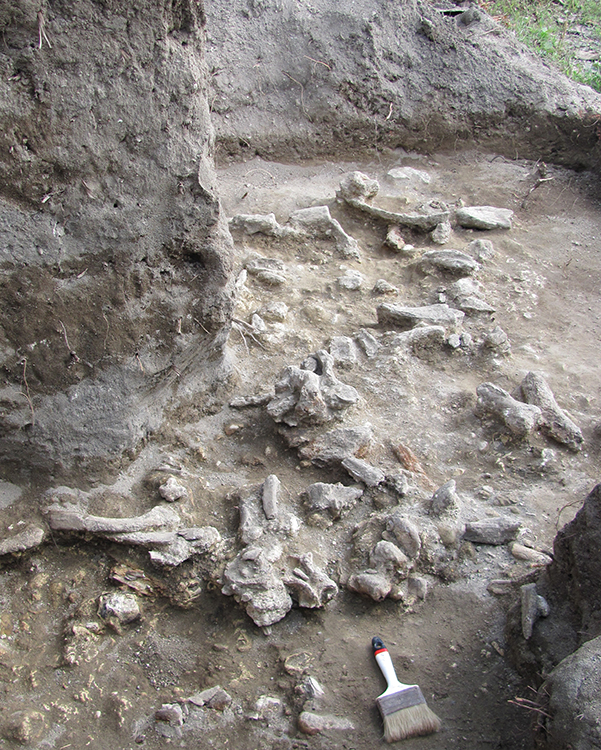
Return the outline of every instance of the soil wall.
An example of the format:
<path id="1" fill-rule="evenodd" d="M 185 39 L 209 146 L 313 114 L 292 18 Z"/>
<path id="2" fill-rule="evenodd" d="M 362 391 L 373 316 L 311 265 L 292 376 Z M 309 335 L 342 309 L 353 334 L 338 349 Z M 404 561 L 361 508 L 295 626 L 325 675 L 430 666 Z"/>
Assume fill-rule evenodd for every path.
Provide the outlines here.
<path id="1" fill-rule="evenodd" d="M 205 16 L 198 0 L 153 0 L 131 3 L 86 0 L 35 2 L 0 3 L 0 263 L 3 289 L 0 301 L 0 361 L 4 378 L 0 440 L 5 458 L 44 467 L 72 465 L 74 459 L 102 461 L 132 449 L 158 421 L 162 402 L 183 374 L 201 375 L 208 355 L 220 352 L 228 326 L 231 305 L 230 274 L 232 247 L 225 220 L 221 213 L 213 170 L 213 135 L 207 103 L 202 28 Z"/>
<path id="2" fill-rule="evenodd" d="M 413 149 L 423 152 L 478 144 L 510 157 L 538 158 L 575 167 L 599 165 L 601 96 L 588 87 L 578 86 L 529 52 L 513 35 L 478 8 L 463 8 L 447 3 L 346 0 L 337 3 L 301 4 L 288 0 L 216 0 L 207 5 L 208 25 L 207 59 L 210 69 L 210 102 L 222 156 L 307 157 L 370 151 L 383 147 Z"/>

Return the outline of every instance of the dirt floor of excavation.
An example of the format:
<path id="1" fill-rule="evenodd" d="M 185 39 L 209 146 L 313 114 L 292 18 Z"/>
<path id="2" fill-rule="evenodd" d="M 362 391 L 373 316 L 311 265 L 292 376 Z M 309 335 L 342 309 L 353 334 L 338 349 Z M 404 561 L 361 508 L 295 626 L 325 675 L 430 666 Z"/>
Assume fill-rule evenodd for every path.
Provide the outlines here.
<path id="1" fill-rule="evenodd" d="M 462 250 L 474 239 L 491 239 L 496 253 L 477 272 L 487 301 L 496 312 L 464 319 L 475 346 L 471 349 L 445 347 L 360 361 L 337 375 L 361 394 L 351 418 L 372 424 L 376 442 L 368 458 L 372 464 L 399 467 L 389 446 L 401 443 L 417 456 L 429 481 L 415 476 L 414 492 L 399 504 L 426 504 L 433 487 L 455 478 L 459 495 L 483 517 L 509 513 L 522 522 L 521 541 L 550 552 L 556 529 L 571 519 L 598 479 L 601 432 L 598 360 L 601 327 L 601 211 L 593 175 L 548 166 L 543 182 L 539 164 L 473 152 L 425 156 L 397 151 L 354 163 L 277 164 L 256 159 L 222 167 L 218 174 L 226 215 L 273 213 L 282 225 L 295 209 L 324 204 L 361 247 L 362 262 L 340 257 L 333 242 L 235 235 L 238 274 L 251 251 L 283 261 L 287 283 L 270 287 L 250 275 L 241 287 L 229 342 L 231 377 L 215 391 L 208 409 L 185 397 L 166 425 L 111 486 L 97 487 L 92 511 L 99 515 L 140 513 L 158 502 L 143 478 L 167 455 L 190 476 L 191 500 L 181 510 L 191 524 L 216 526 L 224 537 L 236 536 L 238 517 L 232 493 L 273 473 L 281 479 L 284 501 L 302 520 L 306 515 L 299 495 L 311 482 L 350 482 L 346 474 L 303 463 L 285 444 L 262 406 L 236 410 L 227 405 L 234 396 L 254 395 L 272 387 L 281 369 L 328 345 L 331 337 L 367 330 L 387 345 L 374 311 L 379 301 L 420 305 L 442 300 L 452 279 L 421 268 L 384 246 L 387 226 L 335 201 L 341 176 L 357 169 L 380 182 L 380 199 L 401 212 L 429 200 L 510 208 L 516 213 L 512 230 L 480 231 L 455 228 L 446 247 Z M 150 566 L 145 552 L 92 539 L 53 537 L 41 549 L 4 565 L 0 579 L 1 722 L 21 711 L 31 711 L 42 728 L 30 743 L 33 747 L 245 747 L 368 750 L 385 744 L 374 699 L 385 687 L 369 650 L 373 635 L 384 638 L 403 682 L 417 682 L 443 723 L 440 735 L 405 742 L 407 748 L 469 747 L 475 750 L 530 747 L 531 714 L 510 701 L 532 695 L 505 659 L 504 612 L 517 595 L 497 597 L 486 590 L 492 578 L 518 579 L 533 569 L 514 558 L 506 546 L 470 545 L 457 555 L 445 578 L 429 576 L 426 600 L 375 602 L 344 590 L 322 610 L 294 610 L 268 629 L 257 628 L 233 599 L 207 589 L 189 610 L 174 608 L 160 592 L 164 573 Z M 530 369 L 543 372 L 558 401 L 584 430 L 585 448 L 576 454 L 538 434 L 516 441 L 497 422 L 480 420 L 474 413 L 477 385 L 489 380 L 511 392 Z M 114 588 L 108 573 L 117 563 L 143 570 L 157 585 L 142 602 L 142 620 L 98 636 L 76 665 L 65 665 L 65 632 L 87 605 L 92 614 L 99 594 Z M 294 543 L 300 552 L 310 550 L 333 578 L 344 578 L 354 528 L 371 514 L 395 507 L 396 499 L 374 491 L 331 526 L 303 525 Z M 211 714 L 195 727 L 154 721 L 155 710 L 218 683 L 233 697 L 232 709 Z M 296 723 L 303 699 L 297 685 L 310 675 L 323 687 L 320 711 L 350 720 L 354 730 L 331 730 L 312 736 L 299 733 Z M 9 510 L 14 525 L 38 515 L 39 491 L 33 489 Z M 287 305 L 286 317 L 250 334 L 252 317 L 276 302 Z M 498 325 L 511 341 L 511 354 L 477 345 Z M 428 175 L 398 182 L 386 176 L 392 168 L 408 166 Z M 343 289 L 336 280 L 351 269 L 363 275 L 360 289 Z M 427 235 L 408 231 L 404 238 L 420 251 L 434 248 Z M 371 290 L 383 278 L 399 291 L 382 299 Z M 0 747 L 18 747 L 18 728 L 0 741 Z"/>

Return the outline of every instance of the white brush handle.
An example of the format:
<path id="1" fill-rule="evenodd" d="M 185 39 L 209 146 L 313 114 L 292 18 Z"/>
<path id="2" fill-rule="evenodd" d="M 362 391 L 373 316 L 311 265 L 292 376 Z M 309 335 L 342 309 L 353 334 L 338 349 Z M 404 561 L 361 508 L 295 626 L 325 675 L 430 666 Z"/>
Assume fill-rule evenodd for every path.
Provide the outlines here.
<path id="1" fill-rule="evenodd" d="M 386 693 L 391 692 L 395 692 L 400 689 L 404 689 L 412 686 L 400 682 L 397 677 L 390 655 L 382 643 L 378 648 L 374 648 L 374 655 L 379 667 L 387 682 L 388 686 Z"/>

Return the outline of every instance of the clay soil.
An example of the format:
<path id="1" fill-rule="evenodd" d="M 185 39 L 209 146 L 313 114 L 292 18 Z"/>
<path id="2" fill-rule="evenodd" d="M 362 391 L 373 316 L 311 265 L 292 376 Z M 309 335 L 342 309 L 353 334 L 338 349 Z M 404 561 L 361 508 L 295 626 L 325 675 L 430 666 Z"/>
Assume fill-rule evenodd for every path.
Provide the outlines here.
<path id="1" fill-rule="evenodd" d="M 540 174 L 535 163 L 476 152 L 425 155 L 384 152 L 361 163 L 276 163 L 257 160 L 221 165 L 219 180 L 226 215 L 273 212 L 282 224 L 294 209 L 325 204 L 361 246 L 362 262 L 342 259 L 330 241 L 282 241 L 258 235 L 235 237 L 239 273 L 250 250 L 283 261 L 289 283 L 275 289 L 249 276 L 240 290 L 235 318 L 249 325 L 252 314 L 277 301 L 289 306 L 286 319 L 250 336 L 248 326 L 234 324 L 229 338 L 230 374 L 214 391 L 209 407 L 185 398 L 161 432 L 111 484 L 93 486 L 90 510 L 100 515 L 129 515 L 147 510 L 159 501 L 145 479 L 166 462 L 186 477 L 194 498 L 180 509 L 191 525 L 213 524 L 225 538 L 235 538 L 239 518 L 231 493 L 275 473 L 282 482 L 284 504 L 302 520 L 308 516 L 298 496 L 311 482 L 350 482 L 348 475 L 302 464 L 285 444 L 262 406 L 237 411 L 227 405 L 234 396 L 259 394 L 272 386 L 281 369 L 328 345 L 331 337 L 369 329 L 383 344 L 379 354 L 337 374 L 362 396 L 343 422 L 371 422 L 375 437 L 370 463 L 395 468 L 391 442 L 411 448 L 434 487 L 454 478 L 463 504 L 479 517 L 513 514 L 521 523 L 520 541 L 549 552 L 557 529 L 571 519 L 598 480 L 601 434 L 598 364 L 601 329 L 601 212 L 594 176 L 549 166 L 546 180 L 530 192 Z M 209 586 L 188 610 L 173 606 L 161 592 L 173 584 L 168 574 L 151 566 L 144 552 L 91 539 L 56 537 L 31 554 L 4 563 L 0 580 L 0 720 L 26 709 L 42 717 L 29 745 L 41 748 L 227 747 L 371 749 L 385 745 L 374 699 L 385 687 L 370 653 L 371 636 L 379 635 L 389 647 L 402 681 L 419 683 L 429 704 L 443 720 L 440 735 L 405 742 L 405 748 L 530 748 L 531 714 L 510 701 L 533 694 L 506 660 L 505 613 L 518 593 L 499 598 L 486 591 L 492 578 L 518 579 L 533 569 L 513 558 L 507 546 L 465 546 L 451 550 L 445 575 L 430 575 L 426 600 L 375 602 L 344 590 L 322 610 L 295 609 L 270 628 L 258 629 L 235 601 Z M 335 193 L 342 175 L 357 168 L 379 181 L 388 205 L 401 210 L 429 199 L 512 208 L 516 215 L 511 231 L 480 232 L 455 228 L 447 247 L 462 250 L 474 239 L 491 239 L 497 254 L 483 263 L 477 277 L 495 313 L 464 319 L 475 345 L 470 350 L 443 348 L 413 353 L 393 349 L 390 335 L 377 326 L 375 307 L 382 301 L 419 305 L 439 301 L 453 279 L 424 271 L 383 246 L 387 227 L 336 204 Z M 489 380 L 511 392 L 531 369 L 544 373 L 557 399 L 584 431 L 585 447 L 576 454 L 536 434 L 524 441 L 514 440 L 499 423 L 474 416 L 476 386 Z M 348 577 L 353 528 L 370 515 L 399 505 L 414 509 L 424 508 L 432 489 L 416 474 L 406 499 L 371 491 L 346 515 L 326 528 L 304 524 L 292 544 L 300 554 L 309 550 L 336 581 Z M 146 571 L 155 595 L 142 598 L 143 619 L 116 632 L 107 630 L 81 649 L 79 664 L 65 665 L 65 630 L 76 618 L 94 617 L 97 596 L 114 588 L 108 573 L 117 564 Z M 309 675 L 322 685 L 321 711 L 351 720 L 355 729 L 308 736 L 298 732 L 296 721 L 304 699 L 297 686 Z M 206 709 L 179 727 L 153 720 L 156 709 L 219 683 L 233 698 L 225 712 Z M 39 512 L 41 490 L 33 485 L 3 511 L 7 526 L 15 530 Z M 428 172 L 431 183 L 392 183 L 385 174 L 400 165 Z M 511 353 L 501 353 L 478 343 L 497 325 L 511 340 Z M 343 290 L 336 282 L 350 268 L 364 276 L 360 290 Z M 378 298 L 371 289 L 382 277 L 398 289 L 397 297 Z M 422 251 L 434 247 L 424 234 L 405 236 Z M 262 695 L 278 699 L 266 708 L 255 704 Z M 0 747 L 18 747 L 7 734 Z"/>

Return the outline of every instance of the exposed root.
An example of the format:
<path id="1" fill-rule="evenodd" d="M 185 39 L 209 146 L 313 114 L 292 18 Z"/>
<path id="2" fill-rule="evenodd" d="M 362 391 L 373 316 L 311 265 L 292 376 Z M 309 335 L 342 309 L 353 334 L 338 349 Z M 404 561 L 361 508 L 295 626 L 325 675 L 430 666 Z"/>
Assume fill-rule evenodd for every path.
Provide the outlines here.
<path id="1" fill-rule="evenodd" d="M 322 65 L 331 71 L 331 66 L 330 66 L 324 62 L 313 58 L 306 55 L 302 55 L 305 59 L 309 60 L 317 65 L 318 64 Z"/>
<path id="2" fill-rule="evenodd" d="M 44 40 L 50 49 L 52 49 L 52 46 L 48 37 L 45 30 L 45 18 L 42 10 L 40 9 L 37 14 L 39 39 L 38 48 L 42 50 L 43 42 Z"/>
<path id="3" fill-rule="evenodd" d="M 265 349 L 265 347 L 257 338 L 254 334 L 254 328 L 249 324 L 241 320 L 233 319 L 231 327 L 239 333 L 243 341 L 247 355 L 250 353 L 245 334 L 246 333 L 260 348 Z"/>
<path id="4" fill-rule="evenodd" d="M 31 398 L 30 391 L 26 375 L 27 358 L 23 358 L 22 362 L 23 366 L 23 371 L 22 375 L 23 383 L 25 387 L 25 392 L 24 394 L 28 402 L 30 409 L 32 417 L 32 426 L 35 426 L 35 413 L 33 403 Z"/>

